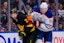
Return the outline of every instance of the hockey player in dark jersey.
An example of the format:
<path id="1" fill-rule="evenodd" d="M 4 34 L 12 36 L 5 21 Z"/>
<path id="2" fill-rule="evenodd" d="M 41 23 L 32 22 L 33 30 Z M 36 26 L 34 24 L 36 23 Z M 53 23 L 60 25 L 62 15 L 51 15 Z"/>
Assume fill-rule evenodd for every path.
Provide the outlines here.
<path id="1" fill-rule="evenodd" d="M 32 23 L 32 18 L 29 14 L 28 16 L 27 14 L 24 10 L 24 12 L 13 13 L 12 12 L 11 17 L 13 21 L 17 26 L 18 28 L 18 32 L 21 39 L 22 36 L 23 40 L 23 43 L 35 43 L 36 37 L 37 36 L 36 31 L 37 33 L 36 28 L 33 22 Z"/>

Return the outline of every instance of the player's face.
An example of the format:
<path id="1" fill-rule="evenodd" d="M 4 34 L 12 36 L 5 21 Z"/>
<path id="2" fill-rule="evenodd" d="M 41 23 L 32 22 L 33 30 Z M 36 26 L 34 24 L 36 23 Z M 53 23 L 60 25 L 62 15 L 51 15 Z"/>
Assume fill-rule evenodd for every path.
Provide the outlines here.
<path id="1" fill-rule="evenodd" d="M 42 14 L 44 14 L 48 11 L 47 10 L 46 8 L 42 8 L 40 9 Z"/>

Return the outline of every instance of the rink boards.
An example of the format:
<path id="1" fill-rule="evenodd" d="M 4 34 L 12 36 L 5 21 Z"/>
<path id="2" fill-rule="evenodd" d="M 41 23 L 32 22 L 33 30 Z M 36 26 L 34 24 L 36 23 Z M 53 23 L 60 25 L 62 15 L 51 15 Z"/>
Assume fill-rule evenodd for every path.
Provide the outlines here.
<path id="1" fill-rule="evenodd" d="M 15 32 L 11 33 L 0 33 L 0 43 L 22 43 L 22 40 L 19 40 L 18 33 L 13 33 Z M 55 31 L 51 32 L 53 33 L 53 38 L 52 41 L 53 39 L 52 43 L 64 43 L 64 31 Z"/>

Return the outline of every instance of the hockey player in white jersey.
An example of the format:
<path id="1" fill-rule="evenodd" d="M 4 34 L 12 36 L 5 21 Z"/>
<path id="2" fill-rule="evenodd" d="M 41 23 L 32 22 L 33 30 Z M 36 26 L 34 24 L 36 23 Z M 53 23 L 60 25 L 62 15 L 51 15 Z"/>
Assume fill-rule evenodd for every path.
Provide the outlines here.
<path id="1" fill-rule="evenodd" d="M 44 38 L 44 43 L 52 43 L 53 17 L 52 13 L 50 9 L 48 9 L 48 4 L 46 2 L 42 2 L 42 4 L 40 5 L 40 12 L 39 12 L 39 10 L 37 9 L 32 14 L 33 19 L 35 22 L 36 20 L 39 21 L 40 24 L 39 24 L 39 26 L 37 27 L 38 28 L 38 39 L 37 40 L 36 43 L 43 43 L 42 40 Z M 40 13 L 41 12 L 41 13 Z"/>

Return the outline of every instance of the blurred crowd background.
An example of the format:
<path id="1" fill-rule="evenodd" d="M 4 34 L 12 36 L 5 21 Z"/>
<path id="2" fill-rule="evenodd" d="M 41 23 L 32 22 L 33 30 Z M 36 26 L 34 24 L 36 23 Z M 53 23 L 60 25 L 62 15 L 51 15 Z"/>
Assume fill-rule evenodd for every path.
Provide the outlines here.
<path id="1" fill-rule="evenodd" d="M 21 8 L 21 11 L 27 10 L 26 11 L 31 13 L 35 7 L 40 7 L 38 6 L 42 3 L 40 2 L 47 2 L 49 6 L 49 10 L 50 8 L 54 16 L 54 31 L 64 31 L 64 0 L 58 0 L 58 30 L 56 27 L 56 18 L 57 20 L 56 15 L 56 0 L 22 0 L 20 4 L 19 1 L 20 0 L 10 0 L 10 10 L 13 11 L 17 11 L 18 13 L 20 6 Z M 9 31 L 8 28 L 8 13 L 7 15 L 8 11 L 7 12 L 8 6 L 7 8 L 8 4 L 7 0 L 1 0 L 1 5 L 0 10 L 1 8 L 0 21 L 0 32 L 8 32 Z M 17 32 L 18 29 L 17 28 L 15 24 L 16 23 L 13 23 L 12 19 L 10 19 L 11 21 L 11 31 L 13 32 Z M 20 5 L 21 3 L 21 6 Z"/>

